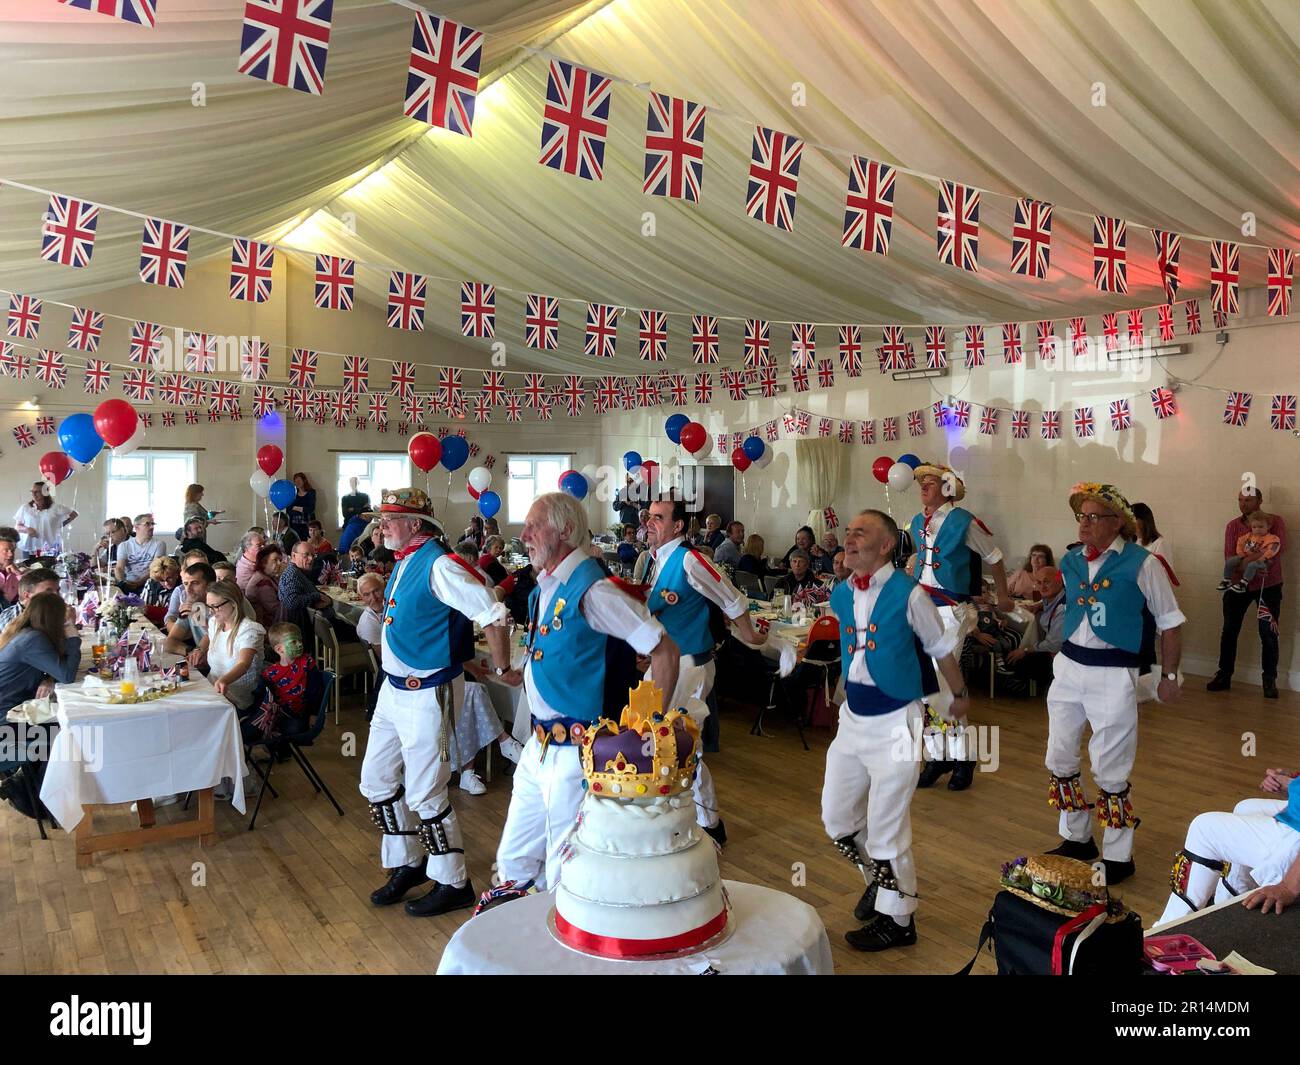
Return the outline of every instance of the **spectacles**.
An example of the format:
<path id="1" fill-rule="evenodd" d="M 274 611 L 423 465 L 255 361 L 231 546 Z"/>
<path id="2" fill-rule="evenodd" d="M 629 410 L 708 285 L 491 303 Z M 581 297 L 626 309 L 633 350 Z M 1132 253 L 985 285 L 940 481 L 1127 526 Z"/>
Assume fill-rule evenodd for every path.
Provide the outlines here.
<path id="1" fill-rule="evenodd" d="M 1096 524 L 1105 519 L 1112 519 L 1119 520 L 1116 515 L 1108 513 L 1095 513 L 1075 512 L 1076 521 L 1081 524 Z"/>
<path id="2" fill-rule="evenodd" d="M 207 603 L 208 608 L 214 612 L 226 606 L 230 605 L 231 601 L 227 600 L 216 603 L 218 604 Z"/>

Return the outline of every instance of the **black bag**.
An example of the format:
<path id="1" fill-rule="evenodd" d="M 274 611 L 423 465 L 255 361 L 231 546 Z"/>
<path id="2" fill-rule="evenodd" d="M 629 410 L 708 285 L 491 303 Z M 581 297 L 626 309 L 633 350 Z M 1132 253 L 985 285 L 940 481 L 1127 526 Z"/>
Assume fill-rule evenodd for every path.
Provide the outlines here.
<path id="1" fill-rule="evenodd" d="M 968 975 L 986 943 L 991 943 L 999 975 L 1104 975 L 1122 977 L 1140 975 L 1142 970 L 1143 929 L 1140 916 L 1130 911 L 1122 920 L 1102 923 L 1089 931 L 1091 919 L 1085 915 L 1067 917 L 1035 905 L 1015 892 L 1001 891 L 996 897 L 981 934 L 975 957 L 956 975 Z"/>

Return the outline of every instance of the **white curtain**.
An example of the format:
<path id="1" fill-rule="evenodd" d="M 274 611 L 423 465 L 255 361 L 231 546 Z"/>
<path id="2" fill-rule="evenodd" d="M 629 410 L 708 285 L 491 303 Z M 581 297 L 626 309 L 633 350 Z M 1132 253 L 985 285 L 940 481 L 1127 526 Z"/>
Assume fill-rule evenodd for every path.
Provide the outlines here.
<path id="1" fill-rule="evenodd" d="M 834 493 L 839 482 L 843 457 L 848 450 L 832 437 L 811 439 L 799 439 L 795 440 L 796 473 L 799 484 L 804 491 L 810 508 L 807 523 L 813 530 L 818 544 L 826 531 L 824 516 L 824 509 L 834 504 Z"/>

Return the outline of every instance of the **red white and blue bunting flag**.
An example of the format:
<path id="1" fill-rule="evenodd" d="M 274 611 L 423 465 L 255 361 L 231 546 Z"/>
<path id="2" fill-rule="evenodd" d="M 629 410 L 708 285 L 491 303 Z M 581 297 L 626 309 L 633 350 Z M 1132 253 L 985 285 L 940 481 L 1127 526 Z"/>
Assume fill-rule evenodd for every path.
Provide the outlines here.
<path id="1" fill-rule="evenodd" d="M 1102 314 L 1102 331 L 1106 352 L 1115 352 L 1120 348 L 1119 337 L 1118 316 L 1117 312 L 1110 312 Z"/>
<path id="2" fill-rule="evenodd" d="M 389 395 L 377 394 L 372 393 L 369 398 L 369 404 L 367 416 L 370 423 L 376 425 L 387 421 L 389 416 Z M 290 397 L 291 406 L 293 404 L 297 394 L 291 392 Z"/>
<path id="3" fill-rule="evenodd" d="M 537 410 L 545 400 L 547 389 L 545 375 L 541 373 L 534 372 L 525 374 L 524 380 L 523 393 L 529 407 Z"/>
<path id="4" fill-rule="evenodd" d="M 926 427 L 923 409 L 917 409 L 909 412 L 907 416 L 909 435 L 914 437 L 926 434 Z"/>
<path id="5" fill-rule="evenodd" d="M 1055 334 L 1055 325 L 1054 321 L 1037 321 L 1036 329 L 1037 349 L 1039 361 L 1045 363 L 1053 363 L 1058 355 L 1060 348 L 1059 338 Z"/>
<path id="6" fill-rule="evenodd" d="M 438 404 L 444 407 L 454 406 L 462 394 L 463 386 L 463 373 L 462 369 L 445 367 L 438 370 L 436 395 Z M 410 421 L 418 421 L 419 417 L 412 417 Z"/>
<path id="7" fill-rule="evenodd" d="M 318 353 L 312 350 L 303 348 L 293 348 L 291 354 L 289 364 L 289 380 L 292 387 L 303 389 L 315 389 L 319 359 Z"/>
<path id="8" fill-rule="evenodd" d="M 151 28 L 156 24 L 156 0 L 58 0 L 69 7 L 109 16 L 118 20 Z"/>
<path id="9" fill-rule="evenodd" d="M 820 438 L 828 438 L 832 435 L 833 429 L 833 420 L 827 417 L 823 417 L 819 419 L 818 434 Z"/>
<path id="10" fill-rule="evenodd" d="M 860 440 L 862 445 L 871 445 L 875 444 L 877 435 L 876 428 L 876 422 L 873 418 L 860 423 Z"/>
<path id="11" fill-rule="evenodd" d="M 88 394 L 101 395 L 107 388 L 112 376 L 110 363 L 104 360 L 92 358 L 87 360 L 83 383 L 84 391 Z"/>
<path id="12" fill-rule="evenodd" d="M 885 442 L 896 442 L 899 438 L 899 419 L 895 416 L 882 418 L 882 437 Z"/>
<path id="13" fill-rule="evenodd" d="M 669 389 L 671 401 L 674 406 L 681 407 L 686 406 L 689 401 L 689 388 L 685 373 L 672 373 L 669 380 Z"/>
<path id="14" fill-rule="evenodd" d="M 692 315 L 692 354 L 693 362 L 698 365 L 717 364 L 719 353 L 718 330 L 718 320 L 716 316 L 706 315 Z"/>
<path id="15" fill-rule="evenodd" d="M 37 340 L 43 304 L 41 299 L 11 292 L 10 296 L 6 330 L 8 335 L 23 340 Z"/>
<path id="16" fill-rule="evenodd" d="M 1210 264 L 1211 301 L 1213 310 L 1222 315 L 1235 315 L 1239 313 L 1240 251 L 1239 244 L 1227 241 L 1211 241 Z"/>
<path id="17" fill-rule="evenodd" d="M 196 425 L 198 422 L 198 413 L 194 410 L 188 410 L 184 412 L 184 420 L 186 425 Z"/>
<path id="18" fill-rule="evenodd" d="M 164 328 L 154 323 L 136 320 L 133 324 L 130 338 L 129 357 L 130 363 L 156 365 L 159 363 L 164 333 Z"/>
<path id="19" fill-rule="evenodd" d="M 934 402 L 931 406 L 931 411 L 933 422 L 936 428 L 944 428 L 950 423 L 951 415 L 950 411 L 943 401 L 939 400 Z"/>
<path id="20" fill-rule="evenodd" d="M 141 426 L 146 429 L 151 429 L 153 426 L 153 415 L 149 412 L 140 412 L 139 417 Z"/>
<path id="21" fill-rule="evenodd" d="M 937 256 L 942 263 L 973 272 L 978 270 L 979 218 L 980 194 L 977 190 L 953 181 L 941 180 L 938 201 L 936 232 Z"/>
<path id="22" fill-rule="evenodd" d="M 1073 416 L 1074 428 L 1076 437 L 1085 439 L 1095 437 L 1095 420 L 1092 406 L 1076 407 Z"/>
<path id="23" fill-rule="evenodd" d="M 882 326 L 882 341 L 877 351 L 879 372 L 883 374 L 887 372 L 905 369 L 907 349 L 902 326 L 893 325 Z"/>
<path id="24" fill-rule="evenodd" d="M 163 428 L 174 428 L 176 423 L 176 414 L 172 411 L 164 411 L 161 417 L 161 424 Z"/>
<path id="25" fill-rule="evenodd" d="M 649 97 L 645 151 L 643 193 L 694 202 L 699 202 L 702 182 L 706 108 L 700 104 L 651 91 Z"/>
<path id="26" fill-rule="evenodd" d="M 411 331 L 423 331 L 424 325 L 427 279 L 422 275 L 400 271 L 391 271 L 388 289 L 387 327 Z"/>
<path id="27" fill-rule="evenodd" d="M 523 405 L 520 396 L 515 392 L 511 391 L 506 394 L 504 398 L 504 409 L 507 422 L 516 423 L 521 422 Z"/>
<path id="28" fill-rule="evenodd" d="M 29 358 L 24 352 L 15 352 L 11 343 L 5 342 L 0 345 L 0 373 L 7 377 L 17 380 L 23 380 L 27 378 L 30 362 Z"/>
<path id="29" fill-rule="evenodd" d="M 1173 308 L 1171 304 L 1162 304 L 1157 307 L 1157 320 L 1158 334 L 1161 341 L 1165 342 L 1173 340 L 1175 335 Z"/>
<path id="30" fill-rule="evenodd" d="M 956 400 L 951 408 L 948 423 L 964 429 L 969 426 L 971 414 L 971 402 L 963 400 Z"/>
<path id="31" fill-rule="evenodd" d="M 1164 420 L 1177 414 L 1177 406 L 1174 394 L 1170 389 L 1161 386 L 1151 390 L 1150 395 L 1153 409 L 1158 420 Z"/>
<path id="32" fill-rule="evenodd" d="M 146 403 L 152 401 L 156 385 L 153 371 L 145 367 L 136 367 L 126 371 L 123 377 L 122 388 L 129 398 L 138 402 Z"/>
<path id="33" fill-rule="evenodd" d="M 1166 302 L 1171 304 L 1176 299 L 1180 283 L 1179 264 L 1181 241 L 1180 235 L 1153 228 L 1152 232 L 1157 268 L 1162 281 Z"/>
<path id="34" fill-rule="evenodd" d="M 1040 432 L 1043 440 L 1055 440 L 1060 439 L 1061 427 L 1061 412 L 1057 410 L 1044 410 L 1041 414 Z"/>
<path id="35" fill-rule="evenodd" d="M 775 420 L 767 422 L 764 428 L 764 433 L 765 437 L 768 442 L 775 442 L 779 437 L 779 423 Z"/>
<path id="36" fill-rule="evenodd" d="M 1251 393 L 1232 391 L 1228 396 L 1223 416 L 1223 423 L 1235 427 L 1244 427 L 1247 422 L 1253 397 Z"/>
<path id="37" fill-rule="evenodd" d="M 587 180 L 598 181 L 603 178 L 603 161 L 607 136 L 612 84 L 611 79 L 563 60 L 551 59 L 542 126 L 540 164 Z"/>
<path id="38" fill-rule="evenodd" d="M 770 349 L 770 326 L 768 320 L 754 319 L 746 319 L 744 328 L 743 349 L 744 366 L 748 369 L 758 369 L 761 365 L 771 362 Z"/>
<path id="39" fill-rule="evenodd" d="M 732 399 L 738 401 L 745 399 L 746 386 L 744 376 L 739 370 L 723 369 L 720 374 L 723 387 L 727 389 Z M 803 376 L 803 387 L 797 389 L 801 391 L 806 391 L 808 387 L 808 378 L 806 368 L 800 371 Z"/>
<path id="40" fill-rule="evenodd" d="M 791 342 L 792 364 L 810 370 L 814 367 L 816 360 L 816 328 L 814 324 L 808 323 L 792 323 L 791 330 Z"/>
<path id="41" fill-rule="evenodd" d="M 344 357 L 342 376 L 344 392 L 355 395 L 362 394 L 369 391 L 369 367 L 368 358 L 364 356 L 349 356 Z"/>
<path id="42" fill-rule="evenodd" d="M 218 381 L 209 398 L 211 406 L 223 413 L 238 414 L 240 410 L 240 403 L 241 393 L 238 385 L 231 382 Z"/>
<path id="43" fill-rule="evenodd" d="M 416 381 L 415 368 L 413 363 L 409 361 L 395 361 L 391 367 L 388 394 L 404 397 L 414 391 Z M 371 409 L 375 410 L 375 403 L 372 398 Z M 386 404 L 382 404 L 383 408 L 386 412 Z"/>
<path id="44" fill-rule="evenodd" d="M 490 423 L 492 410 L 492 405 L 484 394 L 480 393 L 474 396 L 473 413 L 476 423 L 483 424 Z"/>
<path id="45" fill-rule="evenodd" d="M 558 301 L 555 297 L 537 294 L 530 294 L 526 297 L 525 316 L 525 345 L 536 350 L 556 350 L 558 346 L 559 312 Z"/>
<path id="46" fill-rule="evenodd" d="M 188 261 L 190 226 L 161 219 L 150 218 L 145 220 L 142 237 L 139 276 L 143 283 L 179 289 L 184 286 Z"/>
<path id="47" fill-rule="evenodd" d="M 409 423 L 418 423 L 422 421 L 425 411 L 425 398 L 420 394 L 413 391 L 399 399 L 398 408 L 403 419 Z"/>
<path id="48" fill-rule="evenodd" d="M 351 311 L 354 306 L 355 274 L 355 259 L 318 254 L 315 256 L 314 301 L 316 308 L 323 309 Z"/>
<path id="49" fill-rule="evenodd" d="M 74 308 L 69 330 L 68 345 L 73 349 L 92 354 L 97 353 L 104 326 L 104 314 L 98 311 L 84 308 Z"/>
<path id="50" fill-rule="evenodd" d="M 1225 328 L 1227 324 L 1228 314 L 1216 307 L 1212 307 L 1212 317 L 1214 325 L 1217 329 Z"/>
<path id="51" fill-rule="evenodd" d="M 1007 364 L 1018 364 L 1023 362 L 1023 346 L 1021 328 L 1019 323 L 1005 323 L 1002 327 L 1003 358 Z"/>
<path id="52" fill-rule="evenodd" d="M 631 411 L 637 409 L 637 400 L 635 388 L 632 381 L 627 378 L 621 378 L 619 382 L 620 390 L 620 405 L 624 411 Z"/>
<path id="53" fill-rule="evenodd" d="M 611 409 L 617 405 L 619 392 L 617 378 L 611 375 L 605 375 L 598 379 L 596 394 L 597 405 L 598 411 L 602 404 L 605 410 Z"/>
<path id="54" fill-rule="evenodd" d="M 1127 336 L 1129 348 L 1139 348 L 1143 346 L 1145 337 L 1145 330 L 1143 310 L 1139 307 L 1127 311 Z"/>
<path id="55" fill-rule="evenodd" d="M 505 389 L 504 373 L 494 370 L 482 371 L 481 393 L 485 398 L 489 406 L 495 407 L 503 400 Z"/>
<path id="56" fill-rule="evenodd" d="M 706 404 L 712 401 L 713 389 L 713 378 L 711 373 L 705 372 L 696 372 L 694 380 L 694 386 L 695 402 L 702 404 Z"/>
<path id="57" fill-rule="evenodd" d="M 1294 253 L 1291 249 L 1273 248 L 1268 251 L 1267 281 L 1268 289 L 1267 312 L 1269 316 L 1289 316 L 1294 269 Z"/>
<path id="58" fill-rule="evenodd" d="M 746 197 L 746 215 L 778 229 L 792 231 L 799 172 L 804 141 L 789 134 L 758 126 L 753 139 Z"/>
<path id="59" fill-rule="evenodd" d="M 818 387 L 823 388 L 830 388 L 834 386 L 835 376 L 834 366 L 831 360 L 827 359 L 819 360 L 817 365 L 818 383 Z"/>
<path id="60" fill-rule="evenodd" d="M 1188 335 L 1198 335 L 1201 331 L 1201 320 L 1199 304 L 1198 300 L 1188 300 L 1184 302 L 1184 307 L 1186 323 L 1186 331 Z"/>
<path id="61" fill-rule="evenodd" d="M 55 389 L 62 389 L 66 386 L 67 376 L 67 370 L 63 354 L 57 351 L 48 349 L 42 349 L 36 358 L 34 365 L 37 379 L 48 387 Z"/>
<path id="62" fill-rule="evenodd" d="M 807 392 L 810 386 L 808 367 L 791 365 L 791 381 L 795 392 Z M 743 384 L 738 397 L 733 390 L 733 398 L 744 399 Z M 723 370 L 724 384 L 727 371 Z"/>
<path id="63" fill-rule="evenodd" d="M 253 401 L 253 409 L 254 417 L 261 418 L 277 409 L 276 392 L 274 388 L 264 385 L 259 385 L 254 388 Z"/>
<path id="64" fill-rule="evenodd" d="M 883 255 L 888 255 L 891 240 L 896 172 L 894 167 L 855 155 L 850 161 L 842 238 L 842 246 Z"/>
<path id="65" fill-rule="evenodd" d="M 585 407 L 585 393 L 580 375 L 564 375 L 564 383 L 561 394 L 569 417 L 577 417 L 581 415 Z"/>
<path id="66" fill-rule="evenodd" d="M 1273 430 L 1292 431 L 1296 428 L 1297 398 L 1295 394 L 1277 394 L 1272 396 L 1270 424 Z"/>
<path id="67" fill-rule="evenodd" d="M 981 435 L 992 436 L 997 436 L 999 416 L 1000 412 L 997 408 L 981 407 L 981 412 L 978 430 Z"/>
<path id="68" fill-rule="evenodd" d="M 275 250 L 274 245 L 236 237 L 232 245 L 229 291 L 230 299 L 260 303 L 268 299 L 271 292 Z"/>
<path id="69" fill-rule="evenodd" d="M 1012 231 L 1012 252 L 1010 268 L 1013 273 L 1040 279 L 1045 278 L 1050 265 L 1051 231 L 1053 208 L 1051 204 L 1027 198 L 1017 198 Z"/>
<path id="70" fill-rule="evenodd" d="M 460 324 L 462 337 L 490 339 L 495 338 L 495 285 L 478 282 L 462 282 L 461 289 Z"/>
<path id="71" fill-rule="evenodd" d="M 1030 412 L 1023 410 L 1012 410 L 1011 415 L 1011 434 L 1013 439 L 1021 440 L 1028 439 L 1030 432 Z"/>
<path id="72" fill-rule="evenodd" d="M 639 315 L 638 346 L 639 358 L 643 361 L 666 361 L 668 333 L 665 312 L 657 310 L 640 310 Z"/>
<path id="73" fill-rule="evenodd" d="M 944 369 L 948 366 L 946 329 L 942 326 L 927 326 L 925 330 L 925 341 L 926 365 L 927 369 Z"/>
<path id="74" fill-rule="evenodd" d="M 800 410 L 795 412 L 794 430 L 797 435 L 804 436 L 808 434 L 811 423 L 811 416 L 810 412 Z"/>
<path id="75" fill-rule="evenodd" d="M 616 352 L 617 324 L 620 308 L 613 305 L 593 303 L 587 303 L 584 352 L 588 357 L 613 358 Z"/>
<path id="76" fill-rule="evenodd" d="M 470 137 L 479 82 L 483 37 L 480 31 L 422 10 L 417 10 L 409 59 L 404 114 L 418 121 Z"/>
<path id="77" fill-rule="evenodd" d="M 439 440 L 443 440 L 450 435 L 450 430 L 446 425 L 438 427 L 436 435 Z"/>
<path id="78" fill-rule="evenodd" d="M 161 373 L 159 380 L 159 400 L 177 407 L 184 405 L 186 395 L 186 386 L 180 374 L 176 373 Z"/>
<path id="79" fill-rule="evenodd" d="M 729 439 L 729 434 L 724 432 L 717 435 L 717 447 L 718 451 L 724 458 L 730 456 Z"/>
<path id="80" fill-rule="evenodd" d="M 1093 219 L 1093 271 L 1095 287 L 1100 291 L 1124 294 L 1128 293 L 1126 252 L 1127 224 L 1123 219 L 1097 215 Z"/>
<path id="81" fill-rule="evenodd" d="M 187 331 L 183 334 L 184 344 L 184 368 L 185 372 L 210 373 L 215 371 L 217 354 L 216 338 L 208 333 Z"/>
<path id="82" fill-rule="evenodd" d="M 841 421 L 839 424 L 839 440 L 841 444 L 854 444 L 856 436 L 856 426 L 854 422 L 850 421 Z"/>
<path id="83" fill-rule="evenodd" d="M 359 416 L 354 419 L 354 427 L 359 431 L 363 431 L 367 429 L 367 419 L 363 416 Z"/>
<path id="84" fill-rule="evenodd" d="M 860 327 L 855 325 L 840 325 L 838 329 L 838 350 L 841 369 L 851 378 L 860 377 L 862 372 L 862 347 Z"/>
<path id="85" fill-rule="evenodd" d="M 1069 336 L 1072 354 L 1077 358 L 1087 355 L 1087 333 L 1085 320 L 1082 316 L 1069 319 Z"/>
<path id="86" fill-rule="evenodd" d="M 1128 399 L 1112 400 L 1109 406 L 1110 421 L 1112 430 L 1117 431 L 1124 431 L 1130 429 L 1132 425 L 1132 416 Z"/>
<path id="87" fill-rule="evenodd" d="M 237 68 L 239 73 L 313 95 L 320 95 L 324 88 L 324 76 L 330 37 L 333 0 L 248 0 L 245 6 L 242 37 Z"/>
<path id="88" fill-rule="evenodd" d="M 187 406 L 198 406 L 204 394 L 204 390 L 200 382 L 181 375 L 181 381 L 183 386 L 182 403 Z"/>
<path id="89" fill-rule="evenodd" d="M 21 449 L 26 449 L 32 446 L 36 443 L 36 438 L 35 434 L 29 425 L 16 425 L 12 430 L 13 436 Z"/>
<path id="90" fill-rule="evenodd" d="M 99 213 L 99 206 L 68 196 L 52 194 L 42 221 L 41 257 L 47 261 L 78 268 L 88 266 L 93 251 Z"/>
<path id="91" fill-rule="evenodd" d="M 985 338 L 983 325 L 966 325 L 964 332 L 965 367 L 971 368 L 985 365 Z"/>

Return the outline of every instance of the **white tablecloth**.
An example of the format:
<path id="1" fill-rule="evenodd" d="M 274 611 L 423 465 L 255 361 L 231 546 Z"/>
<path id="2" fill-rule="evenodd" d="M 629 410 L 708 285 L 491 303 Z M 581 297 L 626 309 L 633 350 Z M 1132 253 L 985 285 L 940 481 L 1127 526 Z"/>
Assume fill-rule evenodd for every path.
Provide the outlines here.
<path id="1" fill-rule="evenodd" d="M 691 956 L 663 961 L 629 962 L 590 957 L 567 948 L 554 939 L 546 924 L 554 899 L 550 893 L 531 896 L 491 909 L 463 925 L 448 943 L 438 967 L 438 975 L 647 975 L 700 973 L 709 965 L 723 975 L 828 975 L 833 973 L 832 955 L 824 926 L 814 908 L 786 893 L 749 884 L 724 881 L 732 906 L 733 933 L 716 948 Z"/>

